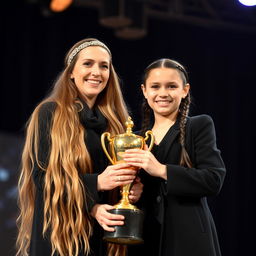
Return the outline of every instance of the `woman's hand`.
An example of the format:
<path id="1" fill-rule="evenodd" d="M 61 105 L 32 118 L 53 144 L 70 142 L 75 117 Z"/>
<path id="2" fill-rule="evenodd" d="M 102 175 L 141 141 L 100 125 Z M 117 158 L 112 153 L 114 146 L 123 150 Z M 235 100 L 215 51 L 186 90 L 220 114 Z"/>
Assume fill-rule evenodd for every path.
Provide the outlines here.
<path id="1" fill-rule="evenodd" d="M 137 149 L 128 149 L 130 150 L 126 150 L 122 158 L 126 161 L 125 162 L 133 166 L 138 167 L 143 169 L 151 175 L 151 176 L 160 177 L 166 180 L 167 179 L 166 166 L 160 163 L 151 152 L 147 150 Z"/>
<path id="2" fill-rule="evenodd" d="M 92 209 L 91 214 L 97 221 L 101 227 L 105 230 L 110 232 L 114 232 L 115 230 L 116 229 L 112 226 L 124 225 L 124 216 L 122 215 L 112 214 L 107 211 L 115 208 L 114 207 L 110 205 L 104 204 L 96 204 Z"/>
<path id="3" fill-rule="evenodd" d="M 136 178 L 130 190 L 129 195 L 129 201 L 132 203 L 136 203 L 140 198 L 143 191 L 143 186 L 144 186 L 141 182 L 139 177 L 136 177 Z"/>
<path id="4" fill-rule="evenodd" d="M 129 184 L 133 182 L 136 176 L 137 171 L 129 164 L 125 163 L 120 163 L 122 164 L 117 164 L 109 166 L 99 175 L 98 176 L 98 189 L 99 191 L 110 190 L 114 189 L 116 187 L 125 185 Z"/>

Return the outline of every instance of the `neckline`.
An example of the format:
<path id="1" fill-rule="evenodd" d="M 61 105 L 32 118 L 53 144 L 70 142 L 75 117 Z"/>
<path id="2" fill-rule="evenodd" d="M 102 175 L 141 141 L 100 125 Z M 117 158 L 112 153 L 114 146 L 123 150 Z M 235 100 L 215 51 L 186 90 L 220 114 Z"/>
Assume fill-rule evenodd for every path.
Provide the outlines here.
<path id="1" fill-rule="evenodd" d="M 179 119 L 177 119 L 173 125 L 169 127 L 169 128 L 161 140 L 158 144 L 154 143 L 154 145 L 156 145 L 158 147 L 162 145 L 163 144 L 165 144 L 165 142 L 169 136 L 173 133 L 174 130 L 179 130 Z"/>

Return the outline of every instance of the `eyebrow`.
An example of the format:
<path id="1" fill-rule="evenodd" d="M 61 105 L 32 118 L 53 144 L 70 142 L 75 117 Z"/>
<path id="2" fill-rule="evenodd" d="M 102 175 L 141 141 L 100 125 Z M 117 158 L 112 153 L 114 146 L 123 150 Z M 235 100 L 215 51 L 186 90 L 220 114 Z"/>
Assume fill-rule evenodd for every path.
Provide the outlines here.
<path id="1" fill-rule="evenodd" d="M 149 82 L 149 84 L 161 84 L 161 82 L 157 81 L 151 81 L 153 82 Z M 168 81 L 168 82 L 164 84 L 177 84 L 177 82 L 175 81 Z"/>
<path id="2" fill-rule="evenodd" d="M 83 59 L 81 60 L 83 61 L 95 61 L 95 59 L 87 58 Z M 103 63 L 110 63 L 110 61 L 108 61 L 107 61 L 104 60 L 99 62 Z"/>
<path id="3" fill-rule="evenodd" d="M 175 86 L 179 86 L 179 84 L 177 82 L 173 81 L 169 82 L 168 82 L 163 85 L 164 86 L 170 86 L 168 85 Z M 163 83 L 157 82 L 149 82 L 148 85 L 151 86 L 158 85 L 158 86 L 162 84 Z"/>

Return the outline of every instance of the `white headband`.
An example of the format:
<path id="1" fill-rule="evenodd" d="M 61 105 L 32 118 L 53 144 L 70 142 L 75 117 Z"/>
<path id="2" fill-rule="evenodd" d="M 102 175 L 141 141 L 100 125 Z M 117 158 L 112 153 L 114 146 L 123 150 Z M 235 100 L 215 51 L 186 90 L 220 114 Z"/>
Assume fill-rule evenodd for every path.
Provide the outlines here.
<path id="1" fill-rule="evenodd" d="M 91 41 L 85 42 L 80 45 L 73 50 L 70 54 L 68 58 L 67 65 L 71 65 L 70 64 L 75 56 L 82 50 L 85 48 L 89 47 L 90 46 L 100 46 L 106 49 L 110 55 L 111 57 L 111 53 L 108 47 L 103 43 L 97 40 L 95 40 Z"/>

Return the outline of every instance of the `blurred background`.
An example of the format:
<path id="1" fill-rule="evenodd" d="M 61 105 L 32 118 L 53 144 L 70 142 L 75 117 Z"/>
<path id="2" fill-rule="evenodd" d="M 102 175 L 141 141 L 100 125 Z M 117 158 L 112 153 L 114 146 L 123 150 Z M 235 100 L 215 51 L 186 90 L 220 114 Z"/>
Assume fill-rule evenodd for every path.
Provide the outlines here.
<path id="1" fill-rule="evenodd" d="M 155 59 L 166 57 L 178 60 L 188 69 L 193 99 L 191 114 L 210 114 L 216 125 L 217 141 L 227 168 L 227 176 L 221 193 L 215 198 L 208 198 L 215 220 L 222 250 L 224 256 L 255 255 L 255 213 L 256 177 L 254 164 L 255 156 L 255 131 L 253 123 L 256 104 L 255 96 L 256 60 L 256 6 L 244 6 L 239 0 L 93 0 L 12 0 L 1 6 L 0 14 L 1 34 L 1 51 L 0 130 L 0 255 L 7 256 L 15 255 L 15 250 L 17 206 L 17 180 L 20 169 L 20 156 L 23 144 L 25 124 L 37 103 L 42 100 L 52 86 L 54 80 L 63 67 L 64 55 L 74 43 L 86 37 L 96 37 L 108 45 L 113 55 L 113 63 L 122 82 L 122 89 L 137 128 L 140 124 L 140 105 L 142 96 L 140 90 L 141 76 L 145 67 Z"/>

